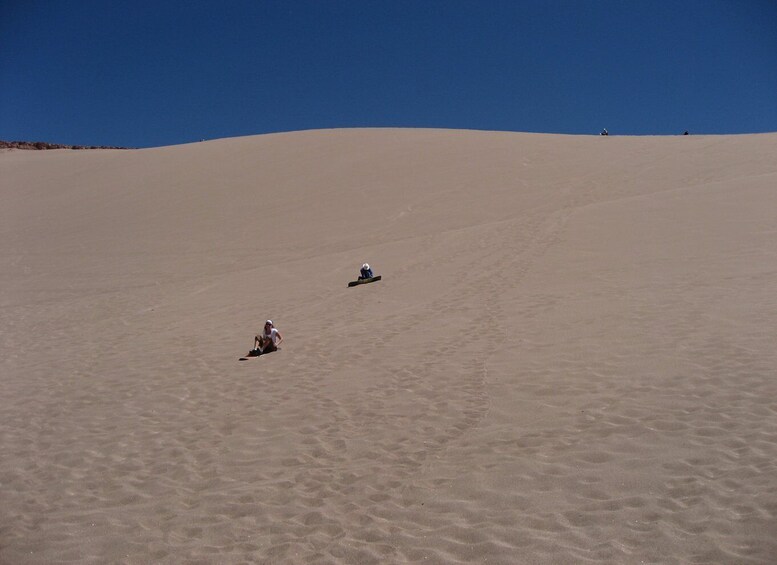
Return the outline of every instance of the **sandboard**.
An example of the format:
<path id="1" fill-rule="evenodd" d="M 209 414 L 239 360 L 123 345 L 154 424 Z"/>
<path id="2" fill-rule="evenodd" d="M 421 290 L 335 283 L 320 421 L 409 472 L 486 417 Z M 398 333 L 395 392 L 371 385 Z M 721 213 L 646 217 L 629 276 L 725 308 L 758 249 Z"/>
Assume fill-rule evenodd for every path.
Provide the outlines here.
<path id="1" fill-rule="evenodd" d="M 244 361 L 255 358 L 265 355 L 269 354 L 275 351 L 280 351 L 280 348 L 276 348 L 275 350 L 262 353 L 257 350 L 252 350 L 247 353 L 246 356 L 239 358 L 239 361 Z"/>
<path id="2" fill-rule="evenodd" d="M 348 283 L 348 287 L 351 287 L 363 284 L 374 282 L 381 280 L 381 276 L 380 275 L 369 278 L 357 280 L 358 281 L 352 281 Z"/>

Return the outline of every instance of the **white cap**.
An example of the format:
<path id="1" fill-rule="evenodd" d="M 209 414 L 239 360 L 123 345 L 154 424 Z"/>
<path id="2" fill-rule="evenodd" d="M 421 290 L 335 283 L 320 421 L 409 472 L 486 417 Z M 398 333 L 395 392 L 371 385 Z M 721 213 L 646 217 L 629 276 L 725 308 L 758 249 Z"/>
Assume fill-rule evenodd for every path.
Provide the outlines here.
<path id="1" fill-rule="evenodd" d="M 266 320 L 266 324 L 273 325 L 273 324 L 272 320 Z"/>
<path id="2" fill-rule="evenodd" d="M 363 269 L 370 269 L 370 268 L 369 264 L 365 263 L 362 266 Z"/>

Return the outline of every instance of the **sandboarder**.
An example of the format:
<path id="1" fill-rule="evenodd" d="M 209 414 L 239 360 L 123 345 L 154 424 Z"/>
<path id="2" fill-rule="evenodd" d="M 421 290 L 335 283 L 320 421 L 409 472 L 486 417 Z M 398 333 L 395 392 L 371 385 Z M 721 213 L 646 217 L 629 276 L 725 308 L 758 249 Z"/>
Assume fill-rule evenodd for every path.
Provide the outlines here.
<path id="1" fill-rule="evenodd" d="M 373 278 L 374 274 L 368 263 L 364 263 L 361 268 L 360 273 L 358 280 Z"/>
<path id="2" fill-rule="evenodd" d="M 362 266 L 357 280 L 348 282 L 348 287 L 351 287 L 374 282 L 382 280 L 380 275 L 375 275 L 369 264 L 365 263 Z"/>
<path id="3" fill-rule="evenodd" d="M 281 333 L 275 328 L 272 320 L 267 320 L 261 333 L 255 336 L 255 342 L 253 352 L 255 355 L 277 351 L 277 347 L 283 340 Z"/>

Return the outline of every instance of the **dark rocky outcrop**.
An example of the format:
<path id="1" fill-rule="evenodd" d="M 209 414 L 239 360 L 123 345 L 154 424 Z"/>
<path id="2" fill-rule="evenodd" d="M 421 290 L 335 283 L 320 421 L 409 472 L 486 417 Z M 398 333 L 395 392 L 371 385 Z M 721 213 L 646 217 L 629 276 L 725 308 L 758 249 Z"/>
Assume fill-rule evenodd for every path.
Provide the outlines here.
<path id="1" fill-rule="evenodd" d="M 36 150 L 63 149 L 83 150 L 84 149 L 128 149 L 124 147 L 108 146 L 94 146 L 72 145 L 56 144 L 43 142 L 17 141 L 4 141 L 0 140 L 0 149 L 13 149 Z"/>

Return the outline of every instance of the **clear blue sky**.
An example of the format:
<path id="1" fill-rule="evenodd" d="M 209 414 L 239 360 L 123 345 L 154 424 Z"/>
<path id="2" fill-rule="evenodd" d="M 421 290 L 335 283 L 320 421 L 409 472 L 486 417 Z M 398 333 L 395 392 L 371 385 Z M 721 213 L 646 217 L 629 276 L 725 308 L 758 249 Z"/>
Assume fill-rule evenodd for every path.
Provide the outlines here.
<path id="1" fill-rule="evenodd" d="M 613 134 L 740 133 L 777 131 L 777 0 L 476 0 L 222 1 L 106 0 L 0 0 L 0 139 L 144 147 L 271 132 L 319 128 L 375 126 L 428 127 L 595 134 L 604 126 Z"/>

